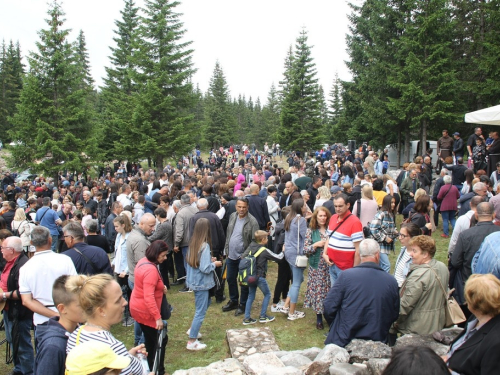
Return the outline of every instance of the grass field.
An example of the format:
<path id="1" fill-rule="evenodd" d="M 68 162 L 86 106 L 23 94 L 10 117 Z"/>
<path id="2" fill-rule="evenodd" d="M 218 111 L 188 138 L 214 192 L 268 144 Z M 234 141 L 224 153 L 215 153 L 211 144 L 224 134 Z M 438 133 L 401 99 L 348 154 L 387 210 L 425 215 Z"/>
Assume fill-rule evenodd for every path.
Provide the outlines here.
<path id="1" fill-rule="evenodd" d="M 185 369 L 193 367 L 203 367 L 215 361 L 229 357 L 229 350 L 225 337 L 226 329 L 243 328 L 242 317 L 235 317 L 233 312 L 222 313 L 220 304 L 213 303 L 209 308 L 201 332 L 203 336 L 202 341 L 207 344 L 207 349 L 199 352 L 191 352 L 185 349 L 187 338 L 186 331 L 190 326 L 194 313 L 194 295 L 190 293 L 178 293 L 179 287 L 171 287 L 168 297 L 170 303 L 175 307 L 168 324 L 169 328 L 169 342 L 167 346 L 166 363 L 167 372 L 171 374 L 178 369 Z M 306 318 L 288 322 L 284 314 L 276 314 L 276 321 L 267 324 L 272 331 L 281 350 L 291 350 L 302 349 L 314 346 L 322 347 L 323 345 L 325 331 L 319 331 L 315 329 L 316 318 L 314 312 L 308 309 L 301 309 L 307 281 L 307 275 L 301 289 L 298 305 L 298 309 L 306 312 Z M 112 333 L 130 349 L 133 345 L 133 327 L 124 327 L 118 325 L 112 328 Z M 437 250 L 436 258 L 446 264 L 447 256 L 448 239 L 441 238 L 441 226 L 432 234 L 437 244 Z M 277 274 L 277 267 L 276 263 L 269 263 L 268 282 L 273 292 Z M 4 356 L 6 345 L 1 345 L 0 354 L 2 358 L 0 365 L 0 374 L 6 374 L 12 369 L 12 365 L 5 365 Z M 262 300 L 262 294 L 258 291 L 253 307 L 253 317 L 258 316 Z M 393 265 L 399 252 L 399 245 L 397 251 L 389 257 Z M 0 340 L 5 339 L 5 332 L 1 331 Z M 402 217 L 398 216 L 398 225 Z"/>

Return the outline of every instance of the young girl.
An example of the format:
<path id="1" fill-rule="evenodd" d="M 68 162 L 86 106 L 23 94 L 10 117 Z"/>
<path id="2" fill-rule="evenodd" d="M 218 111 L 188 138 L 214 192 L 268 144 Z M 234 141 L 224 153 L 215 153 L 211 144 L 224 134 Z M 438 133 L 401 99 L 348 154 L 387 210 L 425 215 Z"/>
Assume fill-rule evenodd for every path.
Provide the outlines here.
<path id="1" fill-rule="evenodd" d="M 88 234 L 86 230 L 86 226 L 88 221 L 93 219 L 92 218 L 91 213 L 91 209 L 87 207 L 83 207 L 82 210 L 82 219 L 81 224 L 85 234 L 86 237 Z"/>
<path id="2" fill-rule="evenodd" d="M 207 218 L 200 218 L 196 222 L 189 245 L 189 249 L 187 257 L 187 275 L 186 286 L 194 292 L 195 298 L 195 314 L 190 328 L 187 332 L 189 339 L 186 348 L 189 350 L 201 350 L 206 348 L 206 344 L 200 343 L 197 338 L 201 338 L 199 331 L 210 303 L 209 290 L 215 286 L 214 276 L 213 275 L 216 267 L 222 267 L 222 262 L 211 256 L 211 243 L 210 224 Z"/>

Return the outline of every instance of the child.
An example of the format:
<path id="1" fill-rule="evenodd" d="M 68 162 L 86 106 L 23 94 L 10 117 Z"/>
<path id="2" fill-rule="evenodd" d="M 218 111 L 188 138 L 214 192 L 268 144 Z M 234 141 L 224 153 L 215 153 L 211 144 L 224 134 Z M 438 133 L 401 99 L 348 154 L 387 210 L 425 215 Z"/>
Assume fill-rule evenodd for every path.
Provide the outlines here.
<path id="1" fill-rule="evenodd" d="M 35 375 L 53 374 L 61 375 L 65 375 L 66 347 L 69 334 L 75 330 L 78 324 L 85 321 L 83 312 L 78 303 L 77 296 L 66 289 L 66 282 L 71 276 L 63 275 L 56 279 L 53 287 L 52 296 L 54 304 L 58 311 L 60 316 L 52 317 L 45 323 L 37 326 L 37 351 L 35 359 L 34 370 Z"/>
<path id="2" fill-rule="evenodd" d="M 87 228 L 87 224 L 91 219 L 92 221 L 91 210 L 89 207 L 83 207 L 82 212 L 83 217 L 82 218 L 81 224 L 84 231 L 85 236 L 89 235 L 88 234 L 86 228 Z"/>
<path id="3" fill-rule="evenodd" d="M 134 211 L 133 221 L 136 223 L 140 223 L 141 218 L 145 212 L 144 210 L 145 200 L 145 196 L 143 195 L 139 195 L 133 209 Z"/>
<path id="4" fill-rule="evenodd" d="M 248 325 L 256 323 L 258 321 L 251 318 L 251 310 L 253 302 L 255 298 L 257 286 L 261 290 L 264 295 L 264 299 L 262 305 L 259 320 L 260 323 L 265 323 L 273 321 L 275 318 L 266 314 L 267 309 L 270 301 L 271 295 L 268 284 L 266 280 L 267 262 L 269 260 L 273 260 L 280 263 L 284 258 L 284 252 L 276 254 L 267 248 L 256 257 L 256 275 L 258 278 L 258 284 L 255 286 L 249 286 L 249 293 L 245 309 L 245 317 L 243 321 L 243 325 Z M 250 254 L 256 254 L 261 247 L 265 247 L 268 242 L 268 235 L 267 231 L 257 230 L 254 235 L 255 240 L 252 241 L 241 257 L 242 259 Z"/>

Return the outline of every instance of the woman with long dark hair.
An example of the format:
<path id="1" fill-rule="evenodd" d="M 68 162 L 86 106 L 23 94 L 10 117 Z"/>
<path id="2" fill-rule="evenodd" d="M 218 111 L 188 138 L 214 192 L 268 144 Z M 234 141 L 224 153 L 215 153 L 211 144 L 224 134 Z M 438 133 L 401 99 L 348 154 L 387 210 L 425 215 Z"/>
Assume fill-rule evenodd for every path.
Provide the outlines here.
<path id="1" fill-rule="evenodd" d="M 378 243 L 380 247 L 380 267 L 385 271 L 389 273 L 391 267 L 388 255 L 390 251 L 394 251 L 394 242 L 398 235 L 395 223 L 395 210 L 396 206 L 394 197 L 390 195 L 387 195 L 383 198 L 381 207 L 373 219 L 370 224 L 370 232 L 373 237 Z"/>
<path id="2" fill-rule="evenodd" d="M 414 223 L 418 225 L 422 231 L 422 234 L 431 236 L 432 232 L 432 225 L 429 213 L 431 209 L 432 205 L 432 201 L 428 195 L 423 195 L 416 199 L 414 208 L 409 213 L 410 222 Z"/>
<path id="3" fill-rule="evenodd" d="M 188 288 L 194 292 L 195 300 L 195 314 L 190 328 L 187 332 L 189 338 L 186 349 L 195 351 L 205 349 L 206 345 L 197 340 L 202 337 L 199 332 L 208 308 L 211 302 L 209 294 L 209 290 L 215 286 L 214 276 L 216 267 L 221 267 L 223 263 L 211 255 L 211 241 L 210 224 L 207 218 L 201 218 L 196 221 L 190 242 L 186 260 L 187 264 L 187 277 L 186 284 Z"/>

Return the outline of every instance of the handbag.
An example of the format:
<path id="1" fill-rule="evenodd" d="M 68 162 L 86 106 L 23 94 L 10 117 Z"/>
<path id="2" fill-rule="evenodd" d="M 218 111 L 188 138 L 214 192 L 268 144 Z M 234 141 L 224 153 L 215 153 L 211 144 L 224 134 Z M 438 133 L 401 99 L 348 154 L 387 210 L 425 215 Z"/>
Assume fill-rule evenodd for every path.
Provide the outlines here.
<path id="1" fill-rule="evenodd" d="M 447 294 L 437 274 L 433 268 L 429 266 L 429 268 L 433 271 L 440 286 L 444 294 L 445 298 L 445 327 L 450 327 L 454 325 L 459 324 L 467 320 L 462 310 L 459 305 L 455 299 L 451 294 L 453 293 L 454 289 L 450 290 Z"/>
<path id="2" fill-rule="evenodd" d="M 172 307 L 168 302 L 168 301 L 165 294 L 163 294 L 161 306 L 160 313 L 162 320 L 167 320 L 171 317 Z"/>
<path id="3" fill-rule="evenodd" d="M 299 255 L 300 253 L 299 243 L 300 233 L 300 217 L 298 214 L 298 223 L 297 228 L 298 226 L 297 233 L 297 255 L 295 263 L 295 266 L 299 268 L 303 268 L 307 267 L 308 261 L 308 257 L 304 255 Z"/>
<path id="4" fill-rule="evenodd" d="M 363 229 L 362 227 L 364 238 L 367 239 L 372 238 L 371 233 L 369 226 L 363 226 Z M 360 220 L 361 206 L 361 199 L 359 199 L 356 201 L 357 205 L 357 211 L 356 215 Z"/>

